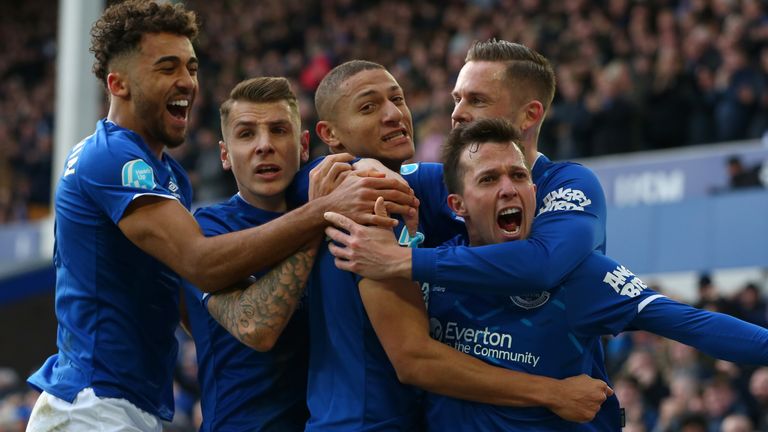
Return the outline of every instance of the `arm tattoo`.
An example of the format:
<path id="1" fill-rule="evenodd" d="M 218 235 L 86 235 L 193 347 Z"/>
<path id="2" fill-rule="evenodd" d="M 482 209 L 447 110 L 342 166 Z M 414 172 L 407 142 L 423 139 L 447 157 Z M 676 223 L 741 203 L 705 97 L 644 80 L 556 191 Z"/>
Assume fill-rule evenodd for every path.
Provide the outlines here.
<path id="1" fill-rule="evenodd" d="M 318 249 L 318 242 L 313 242 L 272 268 L 268 273 L 257 280 L 252 277 L 250 281 L 213 294 L 208 302 L 208 311 L 214 319 L 240 341 L 253 347 L 259 346 L 265 338 L 277 339 L 290 319 L 302 295 Z"/>

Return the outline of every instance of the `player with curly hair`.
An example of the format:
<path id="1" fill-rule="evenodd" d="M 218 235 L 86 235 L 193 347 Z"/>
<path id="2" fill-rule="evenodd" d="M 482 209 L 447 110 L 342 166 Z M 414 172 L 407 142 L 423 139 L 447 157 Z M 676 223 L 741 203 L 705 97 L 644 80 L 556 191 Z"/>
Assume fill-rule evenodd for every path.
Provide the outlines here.
<path id="1" fill-rule="evenodd" d="M 110 6 L 92 27 L 92 47 L 96 60 L 93 71 L 105 86 L 109 96 L 109 115 L 98 122 L 94 133 L 72 147 L 57 188 L 55 204 L 55 243 L 57 338 L 58 351 L 27 381 L 42 393 L 31 415 L 28 431 L 79 430 L 161 431 L 161 421 L 173 419 L 173 372 L 178 348 L 174 333 L 179 321 L 179 295 L 182 277 L 207 293 L 218 291 L 236 284 L 290 256 L 321 233 L 326 224 L 323 213 L 334 208 L 353 214 L 363 223 L 373 223 L 370 209 L 379 194 L 402 204 L 405 212 L 413 202 L 412 191 L 395 180 L 349 175 L 336 190 L 257 228 L 206 238 L 189 210 L 193 196 L 190 182 L 182 167 L 165 152 L 165 147 L 177 147 L 185 141 L 191 109 L 198 89 L 198 62 L 192 43 L 198 32 L 195 13 L 178 4 L 161 4 L 145 0 L 131 0 Z"/>

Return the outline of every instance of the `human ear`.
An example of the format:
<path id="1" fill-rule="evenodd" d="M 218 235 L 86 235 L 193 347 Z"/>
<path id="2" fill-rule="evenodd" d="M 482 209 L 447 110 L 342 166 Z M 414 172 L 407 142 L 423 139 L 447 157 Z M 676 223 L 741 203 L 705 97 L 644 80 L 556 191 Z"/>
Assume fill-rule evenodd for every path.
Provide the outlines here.
<path id="1" fill-rule="evenodd" d="M 223 170 L 230 170 L 232 166 L 228 151 L 227 144 L 221 139 L 218 143 L 220 151 L 220 159 L 222 163 Z"/>
<path id="2" fill-rule="evenodd" d="M 110 95 L 123 98 L 130 96 L 130 89 L 126 78 L 123 73 L 119 72 L 110 72 L 107 76 L 107 88 L 110 94 Z"/>
<path id="3" fill-rule="evenodd" d="M 462 196 L 458 194 L 449 194 L 447 198 L 447 202 L 449 207 L 456 215 L 464 217 L 467 213 Z"/>
<path id="4" fill-rule="evenodd" d="M 341 153 L 345 151 L 344 147 L 340 141 L 337 137 L 335 133 L 334 127 L 331 122 L 325 121 L 319 121 L 316 126 L 316 132 L 319 138 L 330 148 L 332 153 Z"/>

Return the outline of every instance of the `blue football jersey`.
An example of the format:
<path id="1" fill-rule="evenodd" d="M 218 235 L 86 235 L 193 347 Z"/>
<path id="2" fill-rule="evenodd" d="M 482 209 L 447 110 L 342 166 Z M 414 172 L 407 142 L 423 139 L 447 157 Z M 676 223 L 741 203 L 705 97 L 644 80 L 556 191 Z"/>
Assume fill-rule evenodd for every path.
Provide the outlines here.
<path id="1" fill-rule="evenodd" d="M 310 411 L 310 419 L 307 425 L 307 431 L 321 430 L 358 431 L 420 430 L 422 392 L 412 387 L 401 384 L 378 339 L 365 311 L 358 289 L 359 277 L 352 273 L 340 270 L 335 266 L 333 255 L 328 251 L 327 244 L 322 244 L 311 277 L 312 282 L 309 293 L 310 359 L 307 401 Z"/>
<path id="2" fill-rule="evenodd" d="M 496 366 L 532 374 L 561 378 L 583 374 L 594 375 L 594 362 L 603 363 L 602 353 L 594 348 L 600 346 L 600 335 L 620 333 L 650 302 L 662 296 L 649 289 L 627 269 L 601 254 L 592 253 L 561 286 L 534 295 L 510 296 L 469 294 L 447 288 L 433 287 L 430 296 L 430 329 L 434 338 L 459 350 Z M 530 431 L 541 430 L 620 430 L 621 422 L 617 400 L 614 395 L 602 406 L 600 415 L 591 423 L 581 424 L 566 422 L 545 408 L 511 408 L 470 402 L 429 394 L 427 416 L 430 430 L 451 430 L 453 425 L 460 424 L 468 430 Z"/>
<path id="3" fill-rule="evenodd" d="M 201 401 L 203 420 L 200 431 L 303 431 L 308 415 L 306 403 L 307 359 L 307 313 L 302 300 L 273 348 L 267 352 L 258 352 L 243 344 L 233 336 L 210 315 L 207 308 L 208 296 L 187 282 L 185 292 L 192 334 L 196 345 L 198 360 L 198 377 L 202 396 Z M 261 210 L 248 203 L 237 193 L 229 201 L 196 210 L 195 215 L 205 236 L 213 236 L 245 229 L 267 223 L 283 214 Z M 252 275 L 257 278 L 263 276 L 268 270 Z"/>
<path id="4" fill-rule="evenodd" d="M 477 247 L 462 246 L 416 249 L 412 253 L 412 273 L 414 278 L 428 285 L 444 287 L 456 290 L 469 290 L 473 293 L 511 295 L 534 295 L 559 285 L 576 267 L 580 262 L 593 252 L 605 254 L 607 213 L 605 195 L 599 181 L 592 171 L 579 164 L 568 162 L 553 162 L 540 153 L 532 169 L 532 179 L 537 187 L 537 210 L 529 239 Z M 447 217 L 449 210 L 438 208 L 441 204 L 447 208 L 445 198 L 447 191 L 420 195 L 421 205 L 420 218 L 432 221 L 440 221 L 447 226 L 454 225 L 455 218 Z M 604 363 L 602 344 L 595 344 L 592 349 L 593 364 L 591 376 L 609 382 Z M 603 419 L 601 412 L 596 421 L 612 424 L 614 419 Z M 606 403 L 618 404 L 614 398 Z M 430 199 L 434 203 L 424 203 Z"/>
<path id="5" fill-rule="evenodd" d="M 188 209 L 191 202 L 191 185 L 181 166 L 165 153 L 159 161 L 139 135 L 105 119 L 98 122 L 95 133 L 74 146 L 69 155 L 57 188 L 55 203 L 55 234 L 54 263 L 56 270 L 55 308 L 58 321 L 57 341 L 58 351 L 27 381 L 34 387 L 72 403 L 80 390 L 90 386 L 98 397 L 126 399 L 140 408 L 165 420 L 171 420 L 174 410 L 172 380 L 178 346 L 174 334 L 179 319 L 178 308 L 180 277 L 159 261 L 143 252 L 124 236 L 117 225 L 130 203 L 139 196 L 152 195 L 178 200 Z"/>
<path id="6" fill-rule="evenodd" d="M 444 247 L 413 250 L 412 266 L 414 279 L 435 285 L 462 290 L 470 289 L 476 293 L 516 295 L 537 293 L 557 285 L 585 258 L 593 251 L 605 253 L 606 202 L 604 193 L 596 176 L 587 168 L 575 163 L 565 162 L 553 162 L 540 154 L 532 170 L 532 178 L 537 187 L 537 211 L 529 239 L 477 247 Z M 441 204 L 447 206 L 440 192 L 419 197 L 425 212 Z M 445 217 L 445 211 L 437 210 L 420 216 L 429 220 L 443 219 L 446 223 L 452 223 L 451 219 Z M 430 205 L 423 202 L 428 199 L 437 199 L 443 202 Z"/>
<path id="7" fill-rule="evenodd" d="M 309 372 L 307 398 L 310 414 L 306 430 L 370 431 L 385 430 L 421 430 L 423 391 L 401 384 L 367 316 L 358 289 L 359 275 L 337 269 L 334 258 L 324 243 L 320 248 L 310 279 L 308 290 L 310 341 Z M 306 203 L 309 180 L 308 173 L 323 159 L 318 159 L 304 167 L 294 178 L 289 199 L 296 204 Z M 416 234 L 417 239 L 411 239 L 401 223 L 395 231 L 403 245 L 417 243 L 423 236 Z"/>

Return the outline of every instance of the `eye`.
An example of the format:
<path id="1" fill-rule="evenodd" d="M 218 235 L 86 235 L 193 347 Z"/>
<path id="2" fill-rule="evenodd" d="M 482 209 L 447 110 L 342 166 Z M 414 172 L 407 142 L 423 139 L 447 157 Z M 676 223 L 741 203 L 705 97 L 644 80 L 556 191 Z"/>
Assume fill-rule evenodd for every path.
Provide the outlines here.
<path id="1" fill-rule="evenodd" d="M 405 100 L 403 96 L 399 95 L 397 96 L 395 96 L 390 99 L 394 104 L 399 105 L 404 104 L 405 102 Z"/>
<path id="2" fill-rule="evenodd" d="M 513 174 L 514 178 L 518 180 L 527 180 L 528 178 L 528 173 L 523 171 L 518 171 Z"/>
<path id="3" fill-rule="evenodd" d="M 482 98 L 476 97 L 472 97 L 470 100 L 470 104 L 473 105 L 478 106 L 476 105 L 481 105 L 485 104 L 485 100 Z"/>
<path id="4" fill-rule="evenodd" d="M 480 177 L 478 181 L 479 184 L 490 183 L 494 181 L 495 180 L 495 176 L 491 175 L 485 175 L 481 177 Z"/>
<path id="5" fill-rule="evenodd" d="M 188 67 L 188 70 L 191 76 L 196 76 L 198 72 L 198 66 L 196 65 L 192 65 Z"/>
<path id="6" fill-rule="evenodd" d="M 272 129 L 272 133 L 281 135 L 286 134 L 290 131 L 289 130 L 287 127 L 281 126 L 277 126 L 279 127 L 273 127 Z"/>
<path id="7" fill-rule="evenodd" d="M 244 129 L 237 134 L 237 137 L 242 139 L 249 138 L 253 136 L 253 132 L 252 131 L 248 129 Z"/>
<path id="8" fill-rule="evenodd" d="M 373 112 L 375 109 L 375 104 L 371 103 L 366 103 L 360 108 L 360 112 L 365 114 Z"/>
<path id="9" fill-rule="evenodd" d="M 460 97 L 456 95 L 451 96 L 453 97 L 454 104 L 457 105 L 461 102 L 461 97 Z"/>

